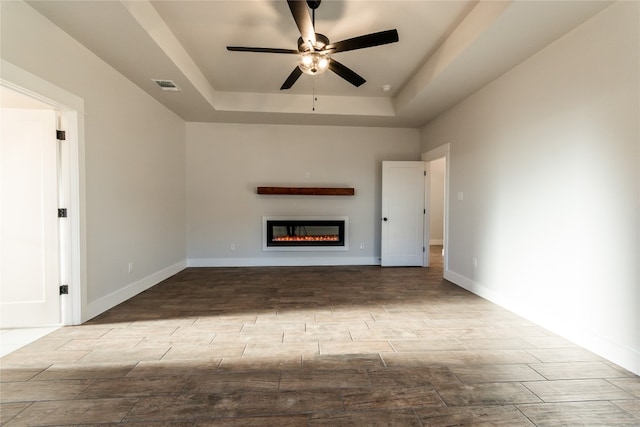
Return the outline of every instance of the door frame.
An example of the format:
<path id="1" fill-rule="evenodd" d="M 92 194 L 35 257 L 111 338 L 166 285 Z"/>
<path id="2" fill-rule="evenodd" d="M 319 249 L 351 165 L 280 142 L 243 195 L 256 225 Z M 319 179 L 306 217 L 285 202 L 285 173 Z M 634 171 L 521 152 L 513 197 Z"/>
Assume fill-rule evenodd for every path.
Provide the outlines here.
<path id="1" fill-rule="evenodd" d="M 450 166 L 450 143 L 447 143 L 427 151 L 421 154 L 421 159 L 426 162 L 430 162 L 437 159 L 445 158 L 445 170 L 444 209 L 444 240 L 443 245 L 444 249 L 443 270 L 443 274 L 448 271 L 450 223 L 449 216 L 449 188 Z M 425 245 L 429 245 L 429 241 L 425 241 Z M 430 173 L 430 167 L 427 171 L 428 176 Z"/>
<path id="2" fill-rule="evenodd" d="M 430 228 L 431 206 L 430 199 L 431 187 L 431 166 L 429 161 L 423 161 L 425 174 L 424 175 L 424 204 L 423 227 L 423 262 L 422 267 L 430 267 L 430 252 L 429 248 L 430 236 Z"/>
<path id="3" fill-rule="evenodd" d="M 65 149 L 61 150 L 63 169 L 59 172 L 62 176 L 63 195 L 66 199 L 68 212 L 67 226 L 63 237 L 66 241 L 61 247 L 61 267 L 64 271 L 62 279 L 69 285 L 69 294 L 61 299 L 61 325 L 76 325 L 82 323 L 86 305 L 86 254 L 85 207 L 84 185 L 85 179 L 84 150 L 84 100 L 69 92 L 20 68 L 5 60 L 1 60 L 0 73 L 0 85 L 49 105 L 57 112 L 59 125 L 63 126 L 66 133 Z"/>

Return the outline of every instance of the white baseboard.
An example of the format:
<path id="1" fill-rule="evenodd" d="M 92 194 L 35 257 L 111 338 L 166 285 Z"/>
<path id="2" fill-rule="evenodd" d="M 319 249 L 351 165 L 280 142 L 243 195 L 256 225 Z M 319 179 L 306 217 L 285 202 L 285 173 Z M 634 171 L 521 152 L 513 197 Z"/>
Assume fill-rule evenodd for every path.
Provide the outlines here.
<path id="1" fill-rule="evenodd" d="M 464 276 L 449 270 L 445 270 L 444 278 L 461 287 L 510 311 L 523 317 L 560 336 L 583 347 L 604 358 L 640 376 L 640 351 L 625 346 L 581 328 L 577 325 L 568 322 L 538 308 L 532 307 L 524 301 L 517 301 L 503 295 L 485 287 Z"/>
<path id="2" fill-rule="evenodd" d="M 248 258 L 203 258 L 187 259 L 187 267 L 247 267 L 270 266 L 321 266 L 354 265 L 380 265 L 379 258 L 375 257 L 319 257 L 270 257 Z"/>
<path id="3" fill-rule="evenodd" d="M 181 261 L 143 278 L 120 289 L 96 300 L 87 304 L 86 316 L 83 316 L 83 321 L 91 319 L 142 292 L 154 286 L 162 281 L 186 268 L 186 261 Z"/>

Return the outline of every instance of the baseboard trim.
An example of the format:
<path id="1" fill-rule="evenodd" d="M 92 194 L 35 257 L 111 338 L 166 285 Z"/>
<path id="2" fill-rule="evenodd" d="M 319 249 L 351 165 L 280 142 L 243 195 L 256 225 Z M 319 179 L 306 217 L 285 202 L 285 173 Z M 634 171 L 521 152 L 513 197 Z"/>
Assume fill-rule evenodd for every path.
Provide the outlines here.
<path id="1" fill-rule="evenodd" d="M 640 376 L 640 351 L 632 349 L 586 330 L 582 329 L 577 325 L 570 323 L 551 314 L 529 306 L 520 301 L 516 301 L 483 286 L 464 276 L 450 270 L 445 270 L 444 275 L 445 279 L 469 291 L 533 322 L 546 329 L 570 341 L 575 343 L 612 362 Z"/>
<path id="2" fill-rule="evenodd" d="M 86 317 L 83 321 L 89 320 L 144 291 L 152 287 L 175 274 L 185 269 L 187 265 L 185 261 L 181 261 L 143 278 L 107 295 L 87 304 Z"/>
<path id="3" fill-rule="evenodd" d="M 276 266 L 317 266 L 362 265 L 380 265 L 380 260 L 376 257 L 266 257 L 262 258 L 193 258 L 187 260 L 187 267 L 253 267 Z"/>

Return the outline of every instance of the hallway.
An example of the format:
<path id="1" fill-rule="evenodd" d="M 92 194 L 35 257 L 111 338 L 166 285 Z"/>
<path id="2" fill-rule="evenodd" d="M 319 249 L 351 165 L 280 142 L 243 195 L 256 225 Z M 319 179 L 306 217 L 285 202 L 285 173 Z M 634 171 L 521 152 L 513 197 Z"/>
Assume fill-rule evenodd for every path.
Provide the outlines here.
<path id="1" fill-rule="evenodd" d="M 362 267 L 189 268 L 81 326 L 62 328 L 0 359 L 1 371 L 1 422 L 6 426 L 140 423 L 145 425 L 316 426 L 363 425 L 436 426 L 478 424 L 494 426 L 534 426 L 577 425 L 638 426 L 640 422 L 640 378 L 534 324 L 443 280 L 441 247 L 432 247 L 430 269 Z"/>

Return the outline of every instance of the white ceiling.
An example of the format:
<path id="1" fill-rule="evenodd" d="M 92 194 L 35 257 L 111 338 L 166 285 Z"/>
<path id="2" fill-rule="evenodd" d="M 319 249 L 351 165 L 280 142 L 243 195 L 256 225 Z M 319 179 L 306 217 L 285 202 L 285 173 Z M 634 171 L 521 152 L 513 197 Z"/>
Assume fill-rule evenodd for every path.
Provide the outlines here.
<path id="1" fill-rule="evenodd" d="M 419 127 L 571 30 L 608 5 L 609 1 L 516 1 L 422 0 L 402 1 L 324 0 L 316 12 L 315 32 L 325 34 L 333 42 L 369 33 L 396 28 L 401 40 L 397 43 L 335 54 L 335 58 L 365 78 L 367 82 L 358 89 L 331 72 L 315 78 L 303 74 L 290 91 L 279 91 L 280 87 L 296 65 L 296 55 L 232 52 L 226 50 L 227 45 L 296 49 L 299 34 L 286 1 L 247 0 L 75 1 L 39 0 L 28 3 L 152 96 L 187 121 L 318 124 Z M 171 79 L 181 88 L 181 92 L 164 92 L 152 83 L 151 79 Z M 380 87 L 387 84 L 393 88 L 386 94 Z M 313 111 L 314 85 L 318 100 Z"/>

